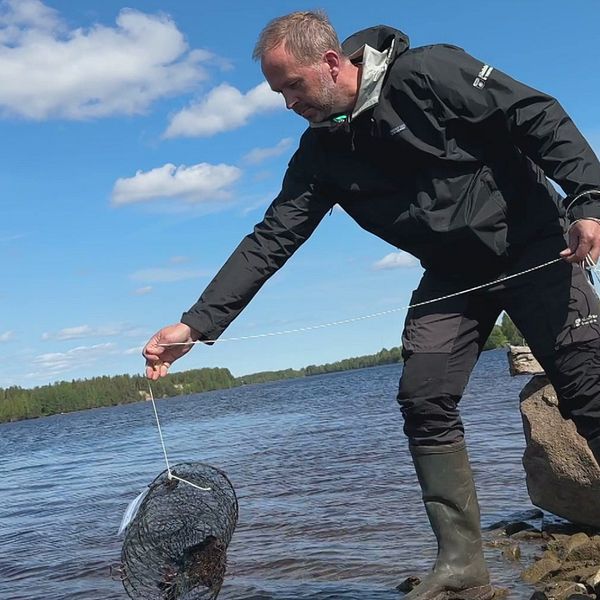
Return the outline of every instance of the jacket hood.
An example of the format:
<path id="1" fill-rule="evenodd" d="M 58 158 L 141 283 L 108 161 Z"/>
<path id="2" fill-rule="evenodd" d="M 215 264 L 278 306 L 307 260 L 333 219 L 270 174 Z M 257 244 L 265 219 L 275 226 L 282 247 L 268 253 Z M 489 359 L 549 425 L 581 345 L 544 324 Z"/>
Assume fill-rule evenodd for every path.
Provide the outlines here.
<path id="1" fill-rule="evenodd" d="M 391 58 L 394 58 L 404 52 L 409 48 L 409 40 L 408 36 L 398 29 L 383 25 L 379 25 L 361 30 L 355 33 L 342 42 L 342 49 L 346 56 L 350 56 L 360 51 L 365 44 L 381 52 L 385 52 L 393 45 Z"/>

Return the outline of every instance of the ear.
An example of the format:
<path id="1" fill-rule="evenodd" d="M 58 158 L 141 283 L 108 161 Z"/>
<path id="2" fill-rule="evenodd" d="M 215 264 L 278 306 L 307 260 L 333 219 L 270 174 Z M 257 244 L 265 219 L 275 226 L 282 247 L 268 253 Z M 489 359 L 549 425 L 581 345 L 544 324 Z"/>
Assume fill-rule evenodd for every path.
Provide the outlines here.
<path id="1" fill-rule="evenodd" d="M 340 72 L 341 66 L 341 59 L 338 53 L 333 50 L 327 50 L 323 55 L 323 60 L 327 65 L 333 80 L 336 81 Z"/>

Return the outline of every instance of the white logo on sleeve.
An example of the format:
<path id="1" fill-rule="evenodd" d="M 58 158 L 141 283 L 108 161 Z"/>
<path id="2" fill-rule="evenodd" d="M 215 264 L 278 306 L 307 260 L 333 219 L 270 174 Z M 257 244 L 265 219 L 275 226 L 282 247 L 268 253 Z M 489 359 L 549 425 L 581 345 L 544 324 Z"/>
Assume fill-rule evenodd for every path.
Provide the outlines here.
<path id="1" fill-rule="evenodd" d="M 489 77 L 493 70 L 493 67 L 484 64 L 478 75 L 473 82 L 473 86 L 479 89 L 483 89 Z"/>

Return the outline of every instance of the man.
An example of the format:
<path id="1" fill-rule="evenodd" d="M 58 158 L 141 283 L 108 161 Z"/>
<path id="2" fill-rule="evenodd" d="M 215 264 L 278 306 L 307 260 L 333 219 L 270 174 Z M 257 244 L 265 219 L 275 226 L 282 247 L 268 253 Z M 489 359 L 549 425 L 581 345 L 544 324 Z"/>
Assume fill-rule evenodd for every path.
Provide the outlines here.
<path id="1" fill-rule="evenodd" d="M 253 232 L 244 239 L 181 322 L 161 329 L 144 348 L 149 379 L 165 376 L 172 362 L 187 352 L 192 341 L 212 341 L 220 335 L 266 281 L 310 235 L 336 202 L 365 229 L 418 257 L 426 271 L 411 303 L 419 303 L 527 270 L 562 256 L 548 267 L 463 295 L 409 310 L 403 336 L 404 367 L 398 397 L 428 517 L 438 541 L 438 557 L 430 575 L 406 597 L 423 600 L 450 598 L 485 600 L 493 596 L 482 552 L 478 506 L 457 406 L 473 366 L 501 310 L 506 310 L 523 333 L 557 390 L 563 415 L 574 421 L 600 463 L 600 303 L 579 263 L 596 261 L 600 253 L 600 163 L 557 101 L 516 81 L 453 46 L 439 45 L 410 49 L 406 35 L 385 25 L 360 31 L 341 44 L 324 14 L 303 11 L 274 20 L 262 31 L 254 52 L 272 89 L 282 94 L 288 106 L 310 123 L 288 167 L 281 192 Z M 545 178 L 555 180 L 569 195 L 563 201 Z"/>

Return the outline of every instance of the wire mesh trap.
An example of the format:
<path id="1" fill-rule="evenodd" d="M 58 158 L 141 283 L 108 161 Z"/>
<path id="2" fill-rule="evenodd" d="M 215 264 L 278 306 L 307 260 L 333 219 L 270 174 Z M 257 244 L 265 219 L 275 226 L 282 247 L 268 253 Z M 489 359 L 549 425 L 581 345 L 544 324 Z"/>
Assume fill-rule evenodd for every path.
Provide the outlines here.
<path id="1" fill-rule="evenodd" d="M 134 600 L 212 600 L 217 598 L 224 579 L 226 567 L 226 551 L 236 526 L 238 515 L 238 502 L 232 484 L 223 472 L 205 463 L 191 462 L 174 465 L 170 470 L 165 470 L 151 483 L 126 531 L 121 554 L 120 576 L 127 594 Z"/>

